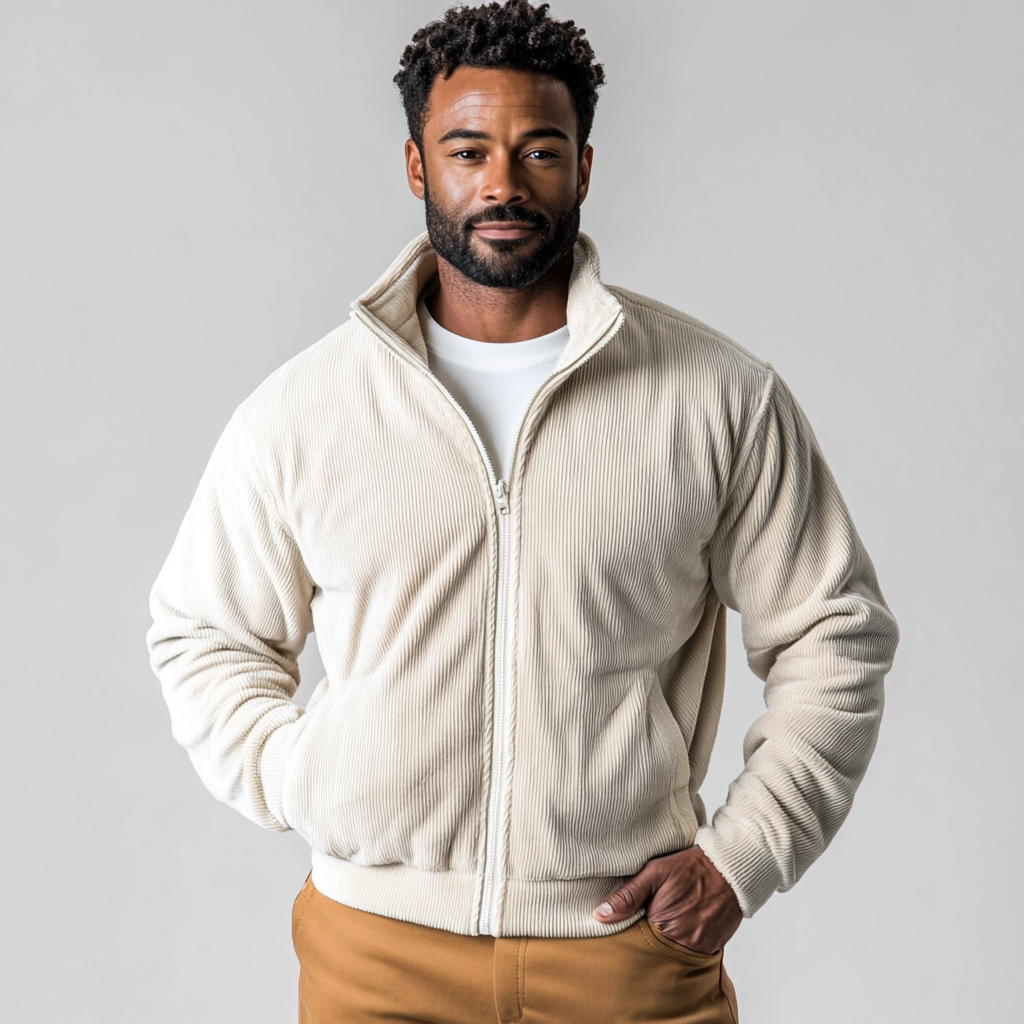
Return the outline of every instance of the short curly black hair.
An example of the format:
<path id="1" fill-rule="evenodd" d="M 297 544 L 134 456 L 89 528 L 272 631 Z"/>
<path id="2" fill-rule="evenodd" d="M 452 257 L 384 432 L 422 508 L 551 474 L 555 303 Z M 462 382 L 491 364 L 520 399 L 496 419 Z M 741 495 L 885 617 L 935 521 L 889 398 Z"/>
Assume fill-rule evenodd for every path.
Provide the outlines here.
<path id="1" fill-rule="evenodd" d="M 603 65 L 595 63 L 595 54 L 583 30 L 571 20 L 557 21 L 548 16 L 549 3 L 535 7 L 526 0 L 508 0 L 504 3 L 493 2 L 474 7 L 451 7 L 443 17 L 418 30 L 404 51 L 394 80 L 400 91 L 411 137 L 421 149 L 429 95 L 438 76 L 449 77 L 459 66 L 529 70 L 551 75 L 566 82 L 576 115 L 578 147 L 582 148 L 590 134 L 598 97 L 597 90 L 605 81 Z"/>

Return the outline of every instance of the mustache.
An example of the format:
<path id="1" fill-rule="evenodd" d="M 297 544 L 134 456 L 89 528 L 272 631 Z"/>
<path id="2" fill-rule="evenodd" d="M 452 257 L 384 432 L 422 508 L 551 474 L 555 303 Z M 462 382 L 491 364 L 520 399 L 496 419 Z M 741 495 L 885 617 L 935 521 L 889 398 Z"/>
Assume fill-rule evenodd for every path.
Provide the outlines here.
<path id="1" fill-rule="evenodd" d="M 464 229 L 468 231 L 479 224 L 505 221 L 537 224 L 543 231 L 550 223 L 548 218 L 538 212 L 527 210 L 517 206 L 508 206 L 499 204 L 485 209 L 467 219 L 464 223 Z"/>

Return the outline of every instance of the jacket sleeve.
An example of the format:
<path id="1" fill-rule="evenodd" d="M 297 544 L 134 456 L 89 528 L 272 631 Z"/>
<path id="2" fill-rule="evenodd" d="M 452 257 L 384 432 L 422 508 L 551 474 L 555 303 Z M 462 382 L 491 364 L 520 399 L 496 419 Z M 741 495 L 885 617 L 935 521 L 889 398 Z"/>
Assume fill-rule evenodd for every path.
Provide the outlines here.
<path id="1" fill-rule="evenodd" d="M 775 891 L 789 889 L 830 842 L 848 812 L 875 745 L 883 704 L 883 678 L 891 665 L 898 638 L 897 626 L 881 595 L 873 569 L 810 428 L 787 388 L 773 371 L 709 551 L 712 583 L 724 603 L 741 613 L 744 643 L 751 669 L 765 682 L 766 711 L 749 729 L 744 742 L 745 769 L 730 786 L 727 802 L 697 834 L 696 841 L 733 887 L 745 916 L 753 915 Z"/>
<path id="2" fill-rule="evenodd" d="M 260 825 L 277 831 L 288 829 L 282 809 L 282 779 L 285 760 L 301 729 L 303 710 L 291 700 L 299 683 L 297 658 L 312 627 L 310 603 L 315 588 L 296 545 L 282 521 L 246 441 L 240 412 L 236 412 L 217 444 L 168 557 L 153 587 L 150 602 L 153 624 L 147 636 L 152 664 L 170 711 L 173 735 L 188 753 L 203 782 L 214 795 Z"/>

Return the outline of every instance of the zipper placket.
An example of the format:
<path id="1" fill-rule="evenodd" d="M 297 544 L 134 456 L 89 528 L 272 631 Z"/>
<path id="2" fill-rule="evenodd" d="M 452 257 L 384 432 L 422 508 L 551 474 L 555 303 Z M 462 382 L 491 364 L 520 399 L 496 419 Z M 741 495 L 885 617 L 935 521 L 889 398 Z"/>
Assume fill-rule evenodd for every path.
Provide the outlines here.
<path id="1" fill-rule="evenodd" d="M 501 859 L 502 815 L 506 782 L 508 731 L 508 543 L 510 507 L 506 481 L 501 478 L 494 487 L 497 527 L 498 567 L 494 656 L 494 694 L 493 698 L 490 787 L 487 818 L 484 875 L 478 926 L 481 934 L 493 934 L 493 920 L 498 891 L 498 865 Z"/>
<path id="2" fill-rule="evenodd" d="M 478 928 L 480 934 L 494 934 L 494 922 L 500 891 L 498 867 L 503 859 L 502 838 L 502 811 L 505 799 L 508 735 L 508 609 L 509 537 L 511 530 L 511 507 L 506 480 L 497 478 L 489 455 L 475 424 L 439 379 L 430 371 L 429 366 L 410 356 L 403 341 L 395 335 L 387 347 L 433 382 L 464 421 L 476 443 L 487 471 L 495 513 L 498 573 L 497 578 L 493 675 L 494 691 L 491 736 L 491 766 L 485 844 L 484 874 Z M 573 363 L 557 371 L 541 383 L 528 404 L 515 435 L 507 476 L 512 478 L 522 430 L 536 401 L 554 382 L 559 381 L 586 362 L 616 334 L 622 323 L 622 315 L 590 349 Z M 355 316 L 381 341 L 380 325 L 354 308 Z"/>

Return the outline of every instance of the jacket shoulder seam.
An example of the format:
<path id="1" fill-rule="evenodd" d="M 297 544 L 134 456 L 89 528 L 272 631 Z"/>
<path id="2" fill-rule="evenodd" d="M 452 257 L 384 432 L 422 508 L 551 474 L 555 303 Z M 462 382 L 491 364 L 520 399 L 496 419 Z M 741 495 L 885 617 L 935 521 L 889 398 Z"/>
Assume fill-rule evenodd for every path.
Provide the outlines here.
<path id="1" fill-rule="evenodd" d="M 764 364 L 770 374 L 761 394 L 758 406 L 736 460 L 735 469 L 722 507 L 726 507 L 732 499 L 736 487 L 744 472 L 752 456 L 758 436 L 761 434 L 763 425 L 767 417 L 768 409 L 774 398 L 778 380 L 777 373 L 770 364 Z"/>
<path id="2" fill-rule="evenodd" d="M 285 518 L 278 502 L 278 498 L 266 477 L 264 471 L 248 437 L 246 403 L 242 403 L 236 411 L 238 439 L 250 466 L 253 477 L 267 504 L 268 510 L 291 543 L 298 549 L 298 544 Z"/>

